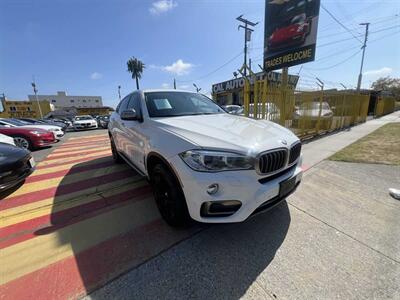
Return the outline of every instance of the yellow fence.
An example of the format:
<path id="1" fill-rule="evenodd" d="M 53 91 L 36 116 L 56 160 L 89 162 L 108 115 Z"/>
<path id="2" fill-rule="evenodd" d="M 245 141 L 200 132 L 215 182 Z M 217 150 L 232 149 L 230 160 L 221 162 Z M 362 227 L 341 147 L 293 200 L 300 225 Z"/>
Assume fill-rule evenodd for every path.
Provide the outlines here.
<path id="1" fill-rule="evenodd" d="M 315 91 L 316 92 L 300 92 L 289 89 L 283 90 L 280 86 L 268 83 L 265 81 L 257 81 L 251 86 L 247 80 L 244 87 L 244 105 L 245 115 L 253 118 L 269 120 L 280 124 L 290 129 L 300 137 L 305 137 L 319 134 L 351 126 L 361 122 L 365 122 L 368 113 L 369 95 L 363 95 L 351 93 Z M 394 102 L 382 100 L 382 104 L 379 102 L 377 107 L 383 114 L 394 110 Z"/>
<path id="2" fill-rule="evenodd" d="M 392 112 L 395 110 L 395 99 L 392 97 L 378 97 L 376 104 L 376 106 L 375 113 L 377 117 L 382 116 Z"/>

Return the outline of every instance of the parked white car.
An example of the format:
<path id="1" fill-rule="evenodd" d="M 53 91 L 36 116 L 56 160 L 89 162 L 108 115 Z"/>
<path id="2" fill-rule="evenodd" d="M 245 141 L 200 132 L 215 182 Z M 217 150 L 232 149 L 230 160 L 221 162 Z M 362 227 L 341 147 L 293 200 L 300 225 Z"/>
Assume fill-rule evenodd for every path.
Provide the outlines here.
<path id="1" fill-rule="evenodd" d="M 76 116 L 73 120 L 73 126 L 74 130 L 96 129 L 98 128 L 98 124 L 96 119 L 89 115 L 79 115 L 81 116 Z"/>
<path id="2" fill-rule="evenodd" d="M 312 102 L 304 102 L 298 107 L 296 107 L 294 114 L 294 119 L 298 119 L 302 117 L 305 117 L 310 120 L 318 120 L 318 118 L 325 119 L 323 120 L 332 119 L 333 117 L 333 112 L 329 104 L 325 101 L 321 103 L 318 101 L 314 101 Z"/>
<path id="3" fill-rule="evenodd" d="M 256 212 L 270 208 L 282 201 L 295 190 L 302 178 L 301 159 L 301 142 L 291 131 L 272 122 L 228 114 L 210 99 L 201 94 L 174 90 L 138 90 L 125 97 L 110 118 L 109 134 L 113 156 L 116 162 L 124 160 L 139 173 L 150 180 L 156 202 L 162 216 L 170 225 L 179 226 L 187 224 L 190 218 L 202 222 L 217 223 L 238 222 L 243 221 Z"/>
<path id="4" fill-rule="evenodd" d="M 15 143 L 13 138 L 6 135 L 0 133 L 0 143 L 3 143 L 15 146 Z"/>
<path id="5" fill-rule="evenodd" d="M 64 132 L 61 128 L 61 127 L 53 125 L 47 125 L 31 124 L 27 122 L 17 119 L 10 119 L 0 118 L 0 125 L 3 125 L 7 127 L 25 127 L 41 129 L 49 131 L 53 133 L 55 138 L 59 140 L 63 137 L 65 133 Z"/>
<path id="6" fill-rule="evenodd" d="M 231 114 L 237 114 L 238 111 L 242 110 L 242 106 L 238 105 L 226 105 L 221 107 L 227 112 Z"/>

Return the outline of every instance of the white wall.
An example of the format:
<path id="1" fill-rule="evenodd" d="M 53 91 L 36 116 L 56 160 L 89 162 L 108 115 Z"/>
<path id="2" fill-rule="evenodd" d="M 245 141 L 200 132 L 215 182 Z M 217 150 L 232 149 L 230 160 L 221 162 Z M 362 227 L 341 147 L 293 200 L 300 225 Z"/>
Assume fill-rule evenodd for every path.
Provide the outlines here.
<path id="1" fill-rule="evenodd" d="M 80 108 L 89 107 L 102 107 L 103 105 L 101 96 L 69 96 L 64 92 L 57 92 L 57 95 L 37 95 L 38 100 L 47 100 L 57 108 L 55 109 L 67 107 L 72 107 L 72 106 Z M 28 95 L 29 101 L 36 101 L 35 95 Z"/>

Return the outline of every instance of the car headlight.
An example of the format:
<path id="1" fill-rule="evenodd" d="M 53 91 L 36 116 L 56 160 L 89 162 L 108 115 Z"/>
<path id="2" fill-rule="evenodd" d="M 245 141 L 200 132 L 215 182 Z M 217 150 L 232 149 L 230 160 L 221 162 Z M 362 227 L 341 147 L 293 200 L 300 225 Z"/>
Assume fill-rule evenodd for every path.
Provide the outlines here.
<path id="1" fill-rule="evenodd" d="M 199 150 L 192 150 L 181 153 L 180 156 L 185 163 L 191 168 L 197 171 L 202 171 L 215 172 L 229 170 L 245 170 L 254 168 L 254 158 L 249 156 L 234 153 L 226 152 L 213 151 Z"/>
<path id="2" fill-rule="evenodd" d="M 36 135 L 40 135 L 42 133 L 39 131 L 33 130 L 29 132 Z"/>

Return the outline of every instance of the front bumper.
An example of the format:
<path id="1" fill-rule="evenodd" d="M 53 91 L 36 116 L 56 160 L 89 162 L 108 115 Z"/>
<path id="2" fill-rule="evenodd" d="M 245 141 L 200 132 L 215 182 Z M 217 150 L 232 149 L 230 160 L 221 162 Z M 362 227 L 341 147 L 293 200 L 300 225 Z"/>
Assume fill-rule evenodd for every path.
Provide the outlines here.
<path id="1" fill-rule="evenodd" d="M 24 180 L 31 174 L 32 174 L 35 169 L 35 166 L 27 165 L 22 168 L 14 171 L 10 176 L 3 178 L 0 182 L 0 192 L 2 192 L 11 188 L 17 185 Z"/>
<path id="2" fill-rule="evenodd" d="M 62 138 L 65 134 L 65 132 L 63 131 L 52 131 L 55 137 L 55 138 L 59 139 L 57 138 Z"/>
<path id="3" fill-rule="evenodd" d="M 245 220 L 254 213 L 261 209 L 260 206 L 264 208 L 269 208 L 284 200 L 287 195 L 280 195 L 280 183 L 291 178 L 295 181 L 296 188 L 302 179 L 302 170 L 300 164 L 294 166 L 281 173 L 278 177 L 274 176 L 269 180 L 259 175 L 253 170 L 232 171 L 212 173 L 194 171 L 185 164 L 179 156 L 175 156 L 170 162 L 176 172 L 185 195 L 190 216 L 196 221 L 208 223 L 223 223 L 240 222 Z M 228 200 L 237 200 L 241 202 L 241 206 L 234 214 L 227 216 L 202 217 L 201 213 L 201 208 L 203 203 L 215 201 L 225 201 Z M 219 184 L 219 189 L 217 194 L 209 195 L 206 188 L 215 183 Z M 263 183 L 259 182 L 260 179 Z"/>
<path id="4" fill-rule="evenodd" d="M 74 130 L 82 130 L 93 129 L 97 129 L 98 127 L 98 125 L 97 124 L 89 125 L 81 125 L 77 124 L 73 126 L 74 128 Z"/>

